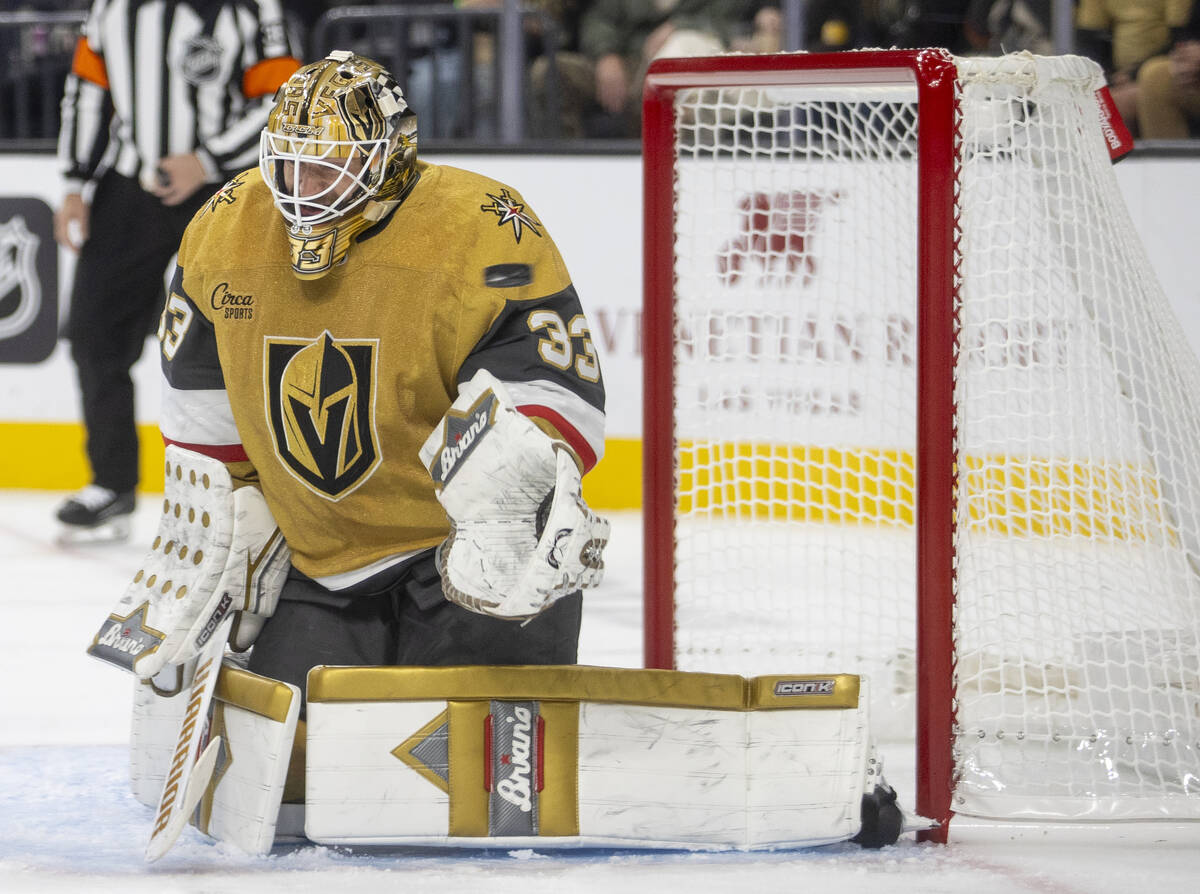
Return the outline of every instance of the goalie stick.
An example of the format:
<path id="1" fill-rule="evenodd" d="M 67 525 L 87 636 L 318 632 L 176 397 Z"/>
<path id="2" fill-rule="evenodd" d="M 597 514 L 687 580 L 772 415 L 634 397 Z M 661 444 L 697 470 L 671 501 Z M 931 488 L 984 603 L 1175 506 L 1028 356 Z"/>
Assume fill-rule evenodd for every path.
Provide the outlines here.
<path id="1" fill-rule="evenodd" d="M 226 645 L 233 627 L 234 613 L 229 613 L 222 619 L 198 654 L 185 714 L 159 802 L 152 832 L 145 855 L 148 862 L 154 862 L 163 856 L 174 844 L 203 795 L 212 777 L 221 741 L 220 736 L 214 737 L 200 753 L 206 728 L 208 711 L 216 686 Z"/>

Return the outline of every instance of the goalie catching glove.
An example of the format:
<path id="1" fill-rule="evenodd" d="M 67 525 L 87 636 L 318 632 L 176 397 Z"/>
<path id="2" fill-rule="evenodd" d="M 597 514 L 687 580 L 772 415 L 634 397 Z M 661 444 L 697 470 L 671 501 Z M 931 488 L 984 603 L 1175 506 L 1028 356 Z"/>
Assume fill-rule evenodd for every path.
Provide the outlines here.
<path id="1" fill-rule="evenodd" d="M 421 448 L 420 455 L 435 484 L 437 495 L 451 522 L 450 534 L 437 550 L 437 565 L 447 599 L 478 613 L 513 619 L 531 618 L 568 593 L 597 585 L 603 577 L 602 551 L 609 538 L 609 523 L 592 512 L 581 497 L 581 475 L 570 452 L 517 410 L 504 385 L 484 370 L 461 386 L 458 398 Z"/>
<path id="2" fill-rule="evenodd" d="M 260 492 L 254 487 L 235 488 L 224 462 L 172 445 L 167 447 L 164 509 L 153 546 L 113 612 L 101 627 L 87 652 L 146 679 L 152 677 L 167 665 L 181 664 L 196 656 L 228 613 L 241 611 L 230 639 L 236 649 L 247 649 L 263 623 L 273 612 L 289 568 L 291 554 Z"/>

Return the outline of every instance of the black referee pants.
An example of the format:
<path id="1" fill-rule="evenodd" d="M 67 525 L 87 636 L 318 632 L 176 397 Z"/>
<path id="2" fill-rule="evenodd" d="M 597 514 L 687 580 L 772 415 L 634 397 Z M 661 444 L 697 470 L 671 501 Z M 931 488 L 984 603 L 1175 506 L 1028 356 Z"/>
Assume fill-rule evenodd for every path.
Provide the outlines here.
<path id="1" fill-rule="evenodd" d="M 63 335 L 71 341 L 71 355 L 77 370 L 86 436 L 86 452 L 92 471 L 92 483 L 120 492 L 133 490 L 138 481 L 138 446 L 134 410 L 134 389 L 130 371 L 140 355 L 147 335 L 155 328 L 164 302 L 164 281 L 167 267 L 193 214 L 216 190 L 219 184 L 207 184 L 180 206 L 168 207 L 141 188 L 137 181 L 109 171 L 98 183 L 90 211 L 89 236 L 79 253 L 70 300 L 69 318 Z"/>

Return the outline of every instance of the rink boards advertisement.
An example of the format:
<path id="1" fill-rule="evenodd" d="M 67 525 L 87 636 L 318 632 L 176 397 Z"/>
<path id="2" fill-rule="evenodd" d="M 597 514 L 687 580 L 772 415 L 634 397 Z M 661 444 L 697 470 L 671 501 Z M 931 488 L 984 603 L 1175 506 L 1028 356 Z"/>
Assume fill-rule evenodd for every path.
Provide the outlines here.
<path id="1" fill-rule="evenodd" d="M 608 393 L 606 455 L 584 484 L 590 502 L 601 508 L 637 507 L 641 503 L 642 167 L 639 156 L 572 156 L 550 157 L 452 155 L 431 160 L 484 173 L 519 189 L 562 251 L 587 313 Z M 0 155 L 0 487 L 70 489 L 87 482 L 78 394 L 66 343 L 55 337 L 65 317 L 74 256 L 53 244 L 52 215 L 61 195 L 54 158 L 43 155 Z M 709 208 L 715 227 L 688 266 L 695 271 L 726 269 L 725 283 L 754 202 L 811 203 L 773 208 L 776 214 L 807 215 L 811 238 L 783 253 L 784 268 L 766 290 L 753 284 L 763 271 L 748 271 L 716 300 L 758 304 L 757 314 L 739 323 L 703 322 L 708 343 L 770 339 L 790 350 L 828 351 L 833 362 L 821 364 L 820 377 L 801 388 L 793 381 L 771 384 L 777 403 L 803 425 L 820 427 L 854 418 L 855 381 L 864 362 L 877 365 L 886 376 L 889 364 L 911 362 L 912 327 L 907 312 L 898 312 L 867 328 L 852 308 L 817 317 L 793 310 L 786 319 L 769 313 L 771 304 L 794 289 L 776 287 L 788 279 L 803 291 L 835 287 L 822 279 L 826 270 L 851 268 L 853 259 L 835 257 L 836 227 L 845 225 L 854 203 L 871 197 L 839 194 L 836 184 L 812 184 L 806 199 L 778 198 L 781 191 L 769 184 L 727 196 L 722 208 Z M 1190 243 L 1195 211 L 1200 205 L 1200 158 L 1140 159 L 1134 154 L 1115 169 L 1138 234 L 1194 351 L 1200 346 L 1200 258 Z M 145 487 L 161 488 L 161 443 L 158 437 L 158 370 L 156 346 L 151 342 L 135 368 Z M 729 410 L 741 398 L 711 391 L 703 398 Z M 907 247 L 900 246 L 894 262 L 902 264 Z"/>

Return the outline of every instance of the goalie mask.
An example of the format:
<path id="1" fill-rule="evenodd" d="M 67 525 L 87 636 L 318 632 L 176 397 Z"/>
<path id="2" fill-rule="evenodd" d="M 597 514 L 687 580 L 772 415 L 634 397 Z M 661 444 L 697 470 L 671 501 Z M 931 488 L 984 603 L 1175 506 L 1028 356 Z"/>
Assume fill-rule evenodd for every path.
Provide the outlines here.
<path id="1" fill-rule="evenodd" d="M 321 277 L 345 257 L 355 236 L 390 213 L 407 195 L 416 181 L 416 118 L 392 76 L 379 63 L 346 51 L 334 51 L 321 61 L 300 68 L 280 87 L 260 141 L 260 172 L 286 222 L 294 273 L 303 280 Z"/>

